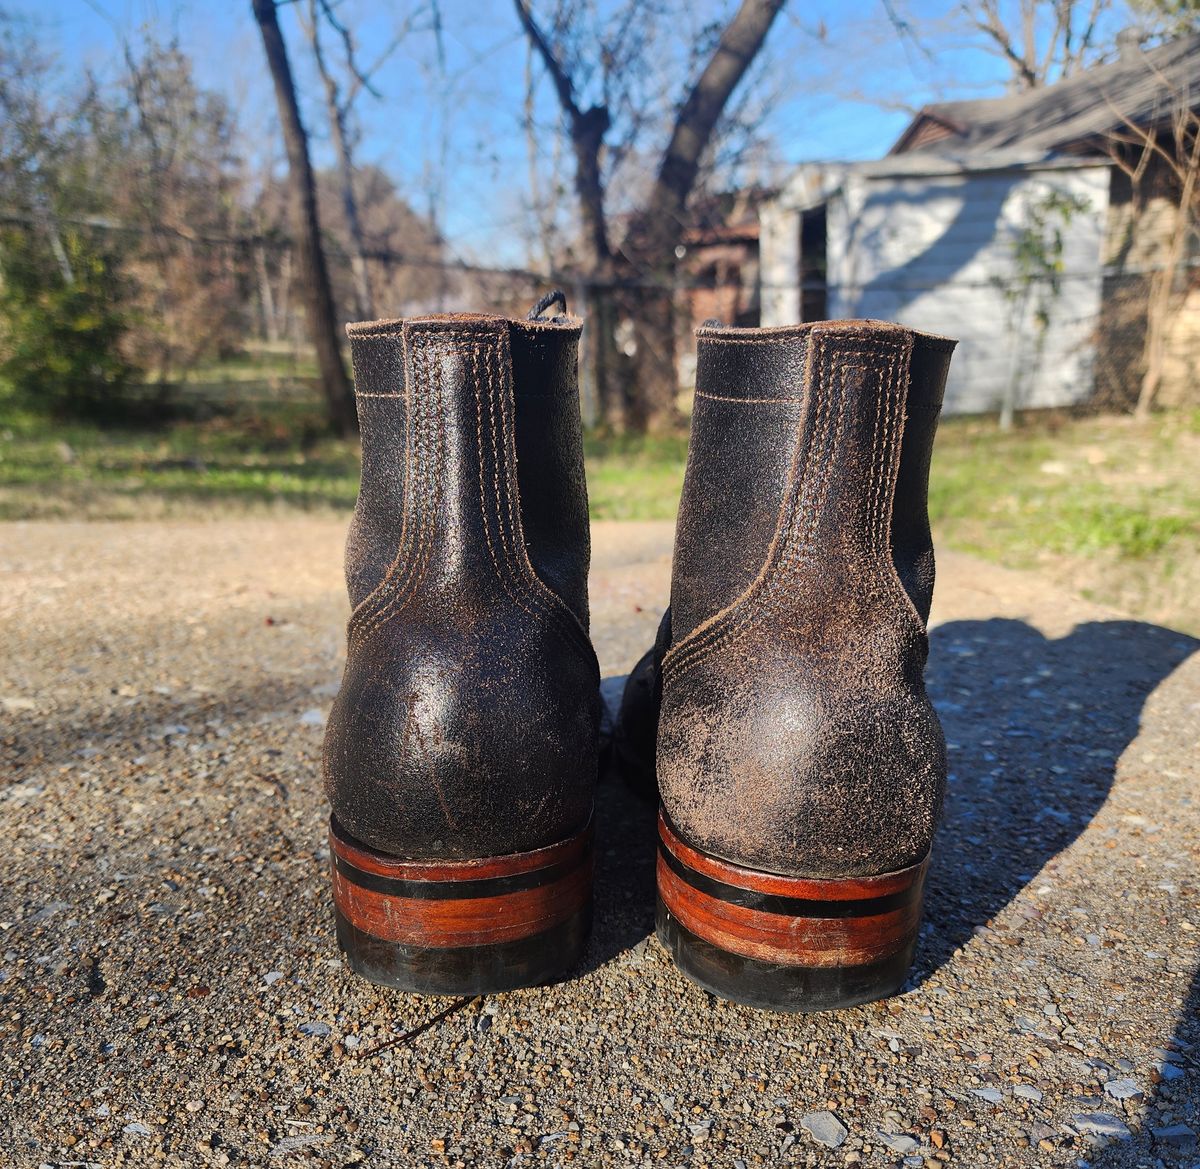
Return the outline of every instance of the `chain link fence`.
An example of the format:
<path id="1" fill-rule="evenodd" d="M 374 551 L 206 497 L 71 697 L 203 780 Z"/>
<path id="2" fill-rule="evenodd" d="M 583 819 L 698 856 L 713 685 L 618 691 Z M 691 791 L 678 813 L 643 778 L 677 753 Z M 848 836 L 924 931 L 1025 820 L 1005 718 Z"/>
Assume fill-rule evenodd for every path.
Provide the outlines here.
<path id="1" fill-rule="evenodd" d="M 125 264 L 131 294 L 130 335 L 141 376 L 112 391 L 113 414 L 217 413 L 238 409 L 321 404 L 320 387 L 310 347 L 294 248 L 281 238 L 199 239 L 163 230 Z M 1031 362 L 1043 363 L 1049 373 L 1071 361 L 1077 392 L 1068 404 L 1083 410 L 1128 411 L 1136 404 L 1147 368 L 1148 338 L 1156 327 L 1161 333 L 1162 368 L 1155 404 L 1166 408 L 1200 405 L 1200 261 L 1188 260 L 1170 274 L 1169 296 L 1159 296 L 1162 268 L 1104 269 L 1098 277 L 1099 296 L 1076 296 L 1077 281 L 1064 277 L 1056 293 L 1059 322 L 1070 321 L 1070 342 L 1062 345 L 1032 317 L 986 321 L 987 351 L 973 364 L 968 351 L 956 359 L 964 378 L 984 377 L 982 358 L 1012 364 L 1028 382 Z M 548 287 L 563 286 L 572 311 L 586 315 L 597 289 L 577 277 L 428 256 L 375 251 L 366 259 L 377 316 L 400 317 L 436 312 L 469 311 L 521 316 Z M 759 324 L 764 300 L 775 290 L 762 282 L 755 239 L 690 250 L 675 277 L 676 352 L 683 405 L 694 379 L 694 327 L 713 317 L 738 326 Z M 820 318 L 848 302 L 862 305 L 857 315 L 873 315 L 870 300 L 854 301 L 851 292 L 797 274 L 796 292 L 804 314 Z M 336 304 L 354 304 L 350 259 L 333 246 L 329 255 Z M 585 416 L 595 422 L 598 412 L 589 346 L 583 347 L 581 369 Z M 875 282 L 876 303 L 890 295 L 912 297 L 914 289 Z M 615 324 L 618 349 L 630 342 L 619 318 Z M 86 230 L 110 236 L 121 230 L 93 223 Z M 1017 406 L 1056 404 L 1027 395 Z M 891 315 L 918 326 L 931 327 L 900 312 Z M 952 321 L 935 330 L 958 336 Z M 985 375 L 1000 380 L 1007 375 L 993 370 Z M 1013 290 L 999 286 L 1001 302 Z"/>

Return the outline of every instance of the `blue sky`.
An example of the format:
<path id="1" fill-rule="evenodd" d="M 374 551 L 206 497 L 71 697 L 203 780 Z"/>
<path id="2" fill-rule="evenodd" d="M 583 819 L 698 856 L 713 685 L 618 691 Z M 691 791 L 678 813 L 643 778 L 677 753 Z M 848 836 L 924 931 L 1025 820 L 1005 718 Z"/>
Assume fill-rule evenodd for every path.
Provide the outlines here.
<path id="1" fill-rule="evenodd" d="M 380 101 L 364 95 L 357 107 L 362 130 L 359 158 L 387 169 L 413 204 L 424 208 L 434 191 L 446 234 L 460 255 L 487 262 L 518 263 L 524 250 L 513 231 L 525 221 L 528 166 L 521 121 L 526 52 L 509 0 L 442 0 L 447 83 L 437 79 L 430 36 L 411 35 L 377 74 Z M 929 52 L 920 52 L 896 34 L 879 0 L 860 6 L 839 0 L 794 0 L 770 35 L 767 83 L 778 95 L 765 124 L 774 156 L 784 165 L 812 159 L 866 158 L 883 154 L 908 122 L 907 110 L 932 100 L 1002 93 L 1007 75 L 1003 63 L 973 46 L 955 23 L 955 0 L 898 0 L 892 7 L 919 29 Z M 8 0 L 4 4 L 54 57 L 68 80 L 88 68 L 103 77 L 116 75 L 123 41 L 148 28 L 161 40 L 176 39 L 194 59 L 200 83 L 228 94 L 246 135 L 281 155 L 271 93 L 247 0 Z M 339 10 L 355 32 L 365 61 L 387 43 L 409 6 L 344 0 Z M 292 53 L 319 162 L 328 157 L 313 78 L 291 5 L 281 7 L 279 16 Z M 548 88 L 539 106 L 540 120 L 552 124 L 556 110 Z M 543 158 L 549 158 L 553 135 L 543 136 Z M 435 82 L 444 96 L 431 99 Z"/>

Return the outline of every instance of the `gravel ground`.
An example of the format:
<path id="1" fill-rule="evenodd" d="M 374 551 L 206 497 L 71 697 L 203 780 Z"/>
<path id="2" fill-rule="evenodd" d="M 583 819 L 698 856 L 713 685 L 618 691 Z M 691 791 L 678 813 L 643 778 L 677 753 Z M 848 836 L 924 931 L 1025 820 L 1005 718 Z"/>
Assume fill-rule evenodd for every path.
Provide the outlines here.
<path id="1" fill-rule="evenodd" d="M 948 554 L 942 558 L 930 676 L 951 744 L 952 793 L 936 853 L 918 962 L 909 990 L 895 1000 L 821 1017 L 772 1016 L 714 1000 L 675 973 L 652 934 L 653 814 L 610 778 L 600 789 L 597 930 L 579 977 L 552 987 L 463 1002 L 406 997 L 353 979 L 339 960 L 331 931 L 318 763 L 323 719 L 339 676 L 346 605 L 340 579 L 341 523 L 297 519 L 276 522 L 6 525 L 0 548 L 0 634 L 3 638 L 0 809 L 9 842 L 0 865 L 0 1161 L 3 1166 L 422 1165 L 1006 1165 L 1191 1166 L 1199 1164 L 1200 956 L 1199 642 L 1058 593 L 1037 579 Z M 594 632 L 606 675 L 624 673 L 649 641 L 668 587 L 670 527 L 602 523 L 595 531 Z"/>

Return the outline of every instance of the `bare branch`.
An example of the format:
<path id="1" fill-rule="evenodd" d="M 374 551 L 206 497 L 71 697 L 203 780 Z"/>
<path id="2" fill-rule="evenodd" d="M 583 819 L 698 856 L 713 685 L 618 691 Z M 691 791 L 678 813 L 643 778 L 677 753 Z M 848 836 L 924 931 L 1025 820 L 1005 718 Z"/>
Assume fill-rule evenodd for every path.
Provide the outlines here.
<path id="1" fill-rule="evenodd" d="M 541 58 L 554 86 L 564 112 L 573 120 L 582 117 L 575 98 L 573 82 L 555 53 L 533 16 L 528 0 L 514 0 L 516 11 L 527 37 Z"/>
<path id="2" fill-rule="evenodd" d="M 982 0 L 980 7 L 982 17 L 973 15 L 968 4 L 963 4 L 962 11 L 970 16 L 972 25 L 988 39 L 999 54 L 1010 63 L 1022 88 L 1034 88 L 1038 83 L 1037 76 L 1014 46 L 1007 28 L 1004 24 L 994 0 Z"/>
<path id="3" fill-rule="evenodd" d="M 663 157 L 644 226 L 652 238 L 672 239 L 681 228 L 684 209 L 695 180 L 700 158 L 729 99 L 760 49 L 775 18 L 784 6 L 785 0 L 743 0 L 738 10 L 723 32 L 711 57 L 680 110 L 671 138 Z"/>

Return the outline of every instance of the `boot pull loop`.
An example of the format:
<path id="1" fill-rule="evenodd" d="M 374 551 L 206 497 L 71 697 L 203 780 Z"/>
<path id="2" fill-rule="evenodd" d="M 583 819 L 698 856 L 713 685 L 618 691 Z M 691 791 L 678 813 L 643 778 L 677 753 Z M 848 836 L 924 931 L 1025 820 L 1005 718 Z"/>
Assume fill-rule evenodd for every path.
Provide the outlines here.
<path id="1" fill-rule="evenodd" d="M 560 304 L 562 311 L 551 321 L 557 321 L 558 317 L 567 315 L 567 304 L 565 294 L 562 289 L 554 289 L 543 296 L 533 305 L 526 317 L 526 321 L 537 321 L 548 308 L 556 303 Z"/>

